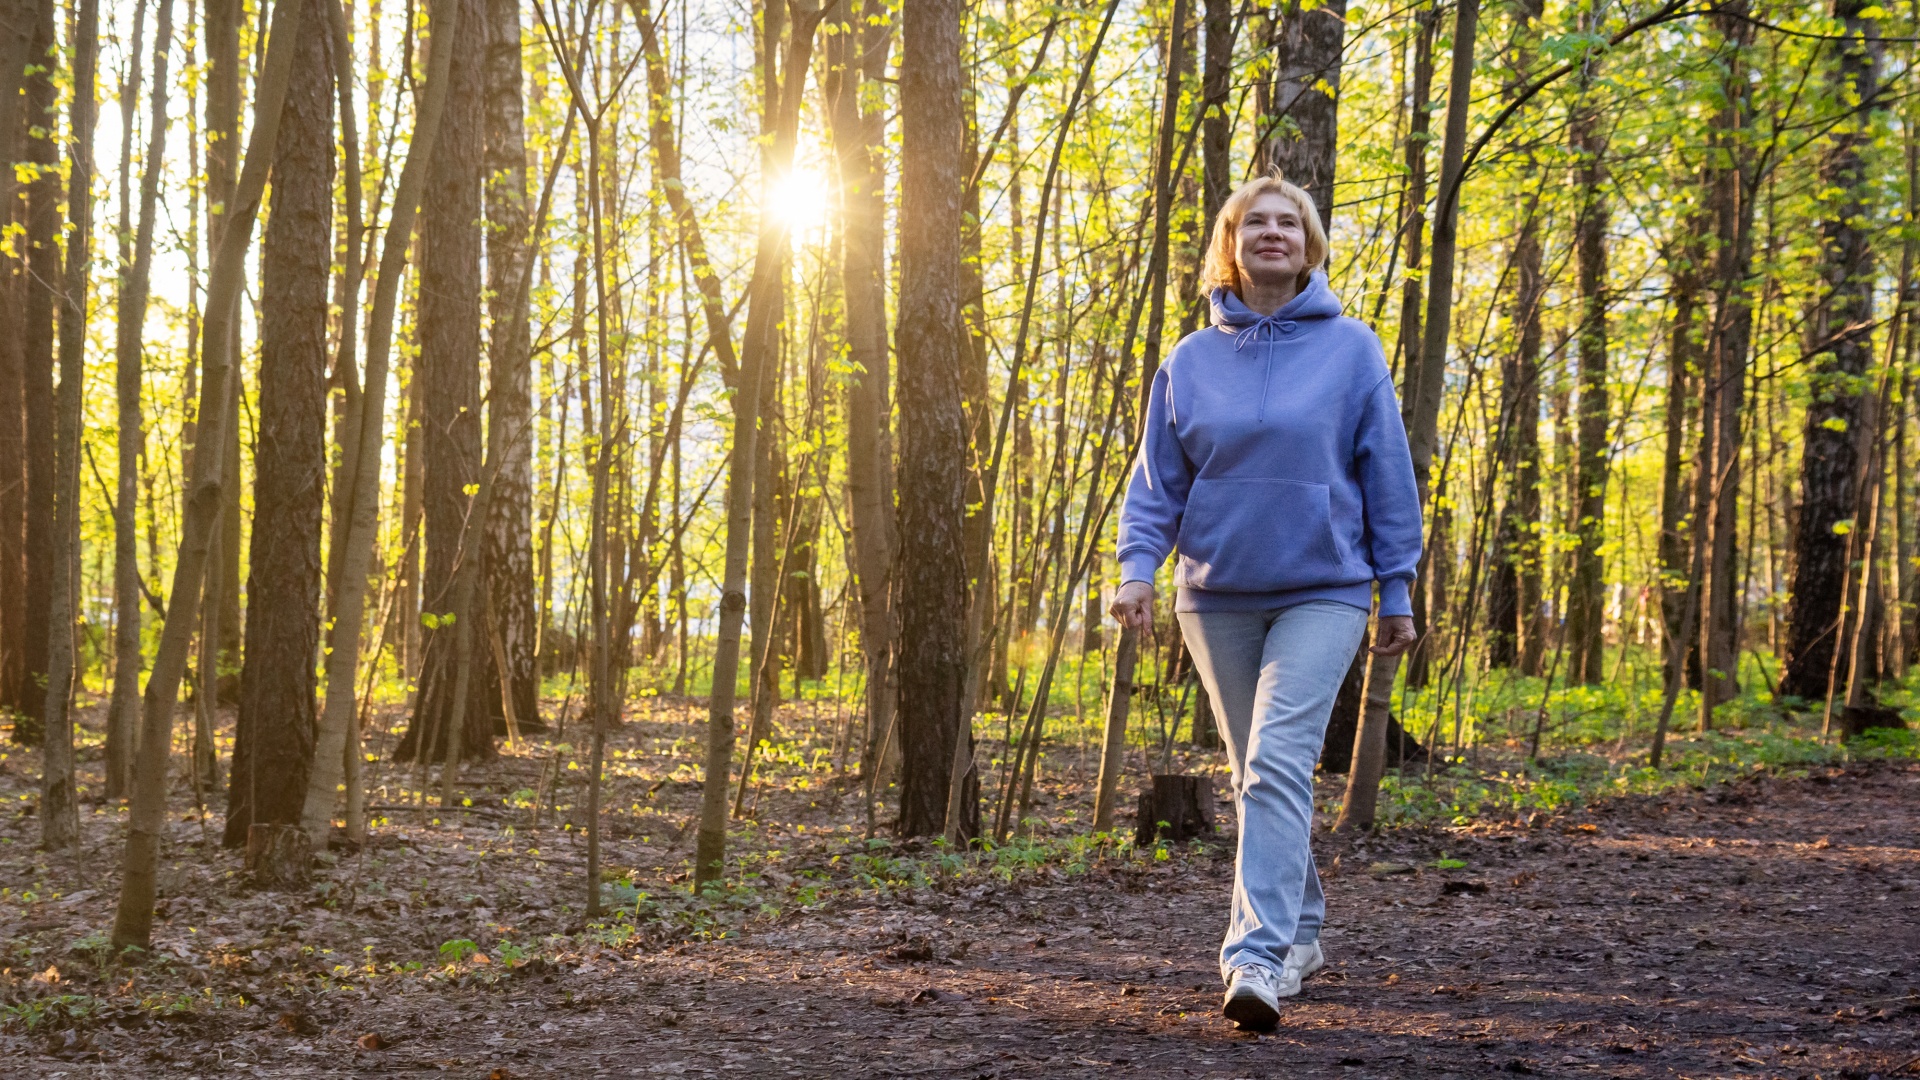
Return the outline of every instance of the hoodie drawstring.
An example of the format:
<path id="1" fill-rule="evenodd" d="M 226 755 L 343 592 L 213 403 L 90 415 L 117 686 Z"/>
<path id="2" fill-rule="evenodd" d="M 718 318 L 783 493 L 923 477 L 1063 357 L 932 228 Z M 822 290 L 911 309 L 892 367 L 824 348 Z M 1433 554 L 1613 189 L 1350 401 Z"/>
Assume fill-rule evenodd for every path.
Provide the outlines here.
<path id="1" fill-rule="evenodd" d="M 1264 409 L 1269 394 L 1279 327 L 1291 319 L 1283 319 L 1278 311 L 1272 315 L 1262 317 L 1247 325 L 1235 334 L 1235 349 L 1237 353 L 1248 340 L 1257 340 L 1257 336 L 1263 329 L 1269 331 L 1266 335 L 1267 351 L 1262 390 L 1257 412 L 1257 422 L 1264 423 Z"/>

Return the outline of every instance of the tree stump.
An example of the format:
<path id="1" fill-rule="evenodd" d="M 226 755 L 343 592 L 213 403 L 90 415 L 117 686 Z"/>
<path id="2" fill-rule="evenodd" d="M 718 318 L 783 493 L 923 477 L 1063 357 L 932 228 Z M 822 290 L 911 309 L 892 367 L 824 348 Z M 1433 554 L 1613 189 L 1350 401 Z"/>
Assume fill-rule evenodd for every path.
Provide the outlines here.
<path id="1" fill-rule="evenodd" d="M 1209 779 L 1200 775 L 1152 775 L 1152 789 L 1140 794 L 1137 807 L 1136 844 L 1144 847 L 1161 840 L 1179 842 L 1215 835 L 1213 789 Z"/>
<path id="2" fill-rule="evenodd" d="M 310 883 L 313 854 L 310 839 L 304 830 L 294 825 L 256 823 L 249 827 L 245 855 L 245 867 L 255 887 L 266 889 L 303 889 Z"/>

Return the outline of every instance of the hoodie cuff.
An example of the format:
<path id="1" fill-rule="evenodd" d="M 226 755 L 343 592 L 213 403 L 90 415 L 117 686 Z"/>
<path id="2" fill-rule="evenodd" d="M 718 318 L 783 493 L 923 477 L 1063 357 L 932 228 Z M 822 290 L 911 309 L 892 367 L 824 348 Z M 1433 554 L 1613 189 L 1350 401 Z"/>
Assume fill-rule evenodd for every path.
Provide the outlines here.
<path id="1" fill-rule="evenodd" d="M 1411 617 L 1413 612 L 1410 596 L 1410 583 L 1406 578 L 1395 578 L 1379 581 L 1379 600 L 1377 614 L 1382 617 L 1404 616 Z"/>
<path id="2" fill-rule="evenodd" d="M 1121 569 L 1121 583 L 1140 581 L 1153 584 L 1163 557 L 1156 557 L 1152 553 L 1135 551 L 1127 554 L 1119 560 Z"/>

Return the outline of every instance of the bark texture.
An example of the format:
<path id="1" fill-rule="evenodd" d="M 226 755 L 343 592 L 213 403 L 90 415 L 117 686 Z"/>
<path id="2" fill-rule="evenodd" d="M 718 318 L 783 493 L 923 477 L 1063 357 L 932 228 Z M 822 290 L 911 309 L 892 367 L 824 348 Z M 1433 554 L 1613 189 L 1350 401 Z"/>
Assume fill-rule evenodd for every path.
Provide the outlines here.
<path id="1" fill-rule="evenodd" d="M 1503 501 L 1495 527 L 1487 595 L 1488 665 L 1494 668 L 1519 668 L 1528 675 L 1536 672 L 1539 654 L 1540 592 L 1538 526 L 1540 512 L 1538 451 L 1539 363 L 1542 336 L 1540 311 L 1544 288 L 1540 215 L 1542 201 L 1536 193 L 1524 213 L 1511 255 L 1516 283 L 1510 318 L 1515 329 L 1513 351 L 1502 355 L 1500 433 L 1496 450 L 1503 488 Z M 1530 81 L 1539 46 L 1542 0 L 1525 0 L 1515 6 L 1513 93 Z"/>
<path id="2" fill-rule="evenodd" d="M 70 173 L 69 225 L 59 321 L 58 484 L 55 530 L 59 561 L 54 573 L 52 615 L 48 629 L 51 647 L 46 706 L 46 738 L 40 808 L 43 847 L 54 851 L 80 842 L 78 789 L 75 776 L 74 727 L 71 709 L 75 681 L 80 545 L 79 522 L 84 365 L 93 217 L 93 147 L 98 36 L 98 0 L 81 0 L 75 13 Z"/>
<path id="3" fill-rule="evenodd" d="M 1314 200 L 1324 226 L 1330 234 L 1337 147 L 1337 103 L 1345 27 L 1346 0 L 1329 0 L 1312 6 L 1299 0 L 1288 0 L 1273 30 L 1273 63 L 1269 113 L 1263 124 L 1261 152 L 1265 166 L 1278 167 L 1289 180 L 1305 189 Z"/>
<path id="4" fill-rule="evenodd" d="M 1737 694 L 1738 623 L 1736 545 L 1747 371 L 1753 323 L 1751 288 L 1755 202 L 1754 150 L 1745 130 L 1752 122 L 1753 90 L 1744 53 L 1755 31 L 1746 19 L 1746 0 L 1734 0 L 1716 19 L 1724 37 L 1725 94 L 1713 123 L 1717 163 L 1710 173 L 1709 198 L 1714 221 L 1716 298 L 1706 359 L 1707 369 L 1702 396 L 1701 467 L 1697 476 L 1696 528 L 1707 529 L 1701 647 L 1703 663 L 1699 723 L 1709 727 L 1713 709 Z"/>
<path id="5" fill-rule="evenodd" d="M 1697 488 L 1697 477 L 1690 480 L 1687 471 L 1695 459 L 1689 449 L 1691 403 L 1701 381 L 1701 341 L 1702 285 L 1707 266 L 1705 244 L 1712 223 L 1697 209 L 1678 249 L 1668 256 L 1674 314 L 1669 333 L 1665 428 L 1662 475 L 1661 528 L 1657 551 L 1661 569 L 1661 611 L 1665 649 L 1681 634 L 1685 604 L 1699 605 L 1699 583 L 1692 580 L 1691 562 L 1693 519 L 1689 493 Z M 1698 666 L 1683 663 L 1677 670 L 1683 677 Z"/>
<path id="6" fill-rule="evenodd" d="M 1604 194 L 1606 138 L 1597 104 L 1585 99 L 1576 108 L 1569 137 L 1575 160 L 1575 182 L 1578 193 L 1574 241 L 1582 315 L 1577 331 L 1579 389 L 1575 529 L 1577 539 L 1568 602 L 1568 676 L 1579 683 L 1596 683 L 1603 677 L 1605 602 L 1604 560 L 1600 550 L 1604 537 L 1607 480 L 1610 471 L 1607 306 L 1606 292 L 1608 211 Z M 1583 83 L 1591 81 L 1591 70 L 1582 74 Z"/>
<path id="7" fill-rule="evenodd" d="M 57 63 L 53 0 L 33 4 L 33 29 L 24 91 L 26 132 L 21 156 L 34 171 L 25 188 L 26 277 L 22 283 L 21 321 L 13 332 L 22 340 L 26 454 L 25 553 L 27 572 L 25 590 L 24 695 L 14 729 L 16 742 L 39 743 L 43 734 L 50 653 L 48 636 L 36 630 L 48 626 L 52 615 L 53 573 L 59 547 L 55 531 L 55 449 L 57 438 L 54 393 L 54 314 L 61 275 L 59 241 L 63 192 L 58 166 L 56 92 L 53 76 Z"/>
<path id="8" fill-rule="evenodd" d="M 136 233 L 129 234 L 132 218 L 128 195 L 129 166 L 122 162 L 120 230 L 121 273 L 116 301 L 116 374 L 118 471 L 115 513 L 115 670 L 107 721 L 106 788 L 109 799 L 130 794 L 142 659 L 142 602 L 138 550 L 138 489 L 144 434 L 142 395 L 143 367 L 143 330 L 149 294 L 154 228 L 163 151 L 167 90 L 164 77 L 157 79 L 152 92 L 150 133 L 139 195 L 140 214 Z M 121 106 L 123 156 L 131 157 L 133 112 L 137 105 L 140 76 L 137 58 Z M 166 46 L 155 44 L 155 70 L 163 75 Z M 138 49 L 142 28 L 137 17 L 133 41 Z"/>
<path id="9" fill-rule="evenodd" d="M 486 0 L 461 0 L 451 45 L 450 94 L 422 202 L 418 310 L 419 349 L 415 374 L 422 391 L 423 535 L 425 554 L 420 600 L 424 626 L 422 666 L 414 713 L 395 757 L 412 761 L 423 748 L 430 762 L 444 758 L 448 718 L 454 714 L 455 626 L 466 614 L 452 611 L 454 577 L 461 557 L 480 558 L 480 552 L 462 552 L 462 534 L 482 465 L 480 401 L 482 154 L 485 112 L 485 66 L 488 37 Z M 488 694 L 488 678 L 474 678 L 469 683 L 460 748 L 466 760 L 491 756 L 494 719 L 500 712 L 498 693 Z M 477 671 L 489 671 L 492 665 L 476 660 Z"/>
<path id="10" fill-rule="evenodd" d="M 26 472 L 24 350 L 19 334 L 0 334 L 0 708 L 19 711 L 27 694 L 26 669 Z M 32 39 L 34 0 L 0 0 L 0 161 L 19 161 L 25 133 L 25 98 L 20 94 Z M 17 327 L 21 322 L 26 265 L 10 250 L 0 254 L 0 324 Z M 21 192 L 12 169 L 0 169 L 0 228 L 17 223 L 22 215 Z"/>
<path id="11" fill-rule="evenodd" d="M 249 605 L 224 838 L 227 847 L 244 845 L 254 824 L 300 825 L 314 749 L 322 576 L 321 543 L 327 464 L 328 284 L 332 260 L 334 72 L 327 0 L 302 0 L 307 10 L 281 119 L 281 133 L 273 165 L 271 209 L 262 250 L 260 381 L 253 501 L 258 528 L 251 530 L 248 585 Z"/>
<path id="12" fill-rule="evenodd" d="M 959 381 L 967 343 L 961 308 L 961 203 L 964 172 L 960 8 L 958 0 L 926 0 L 908 5 L 902 15 L 901 112 L 914 119 L 903 126 L 901 152 L 899 348 L 901 433 L 900 482 L 900 647 L 898 703 L 902 762 L 899 831 L 906 836 L 934 835 L 944 830 L 951 764 L 962 715 L 966 677 L 965 634 L 967 575 L 963 554 L 968 437 Z"/>
<path id="13" fill-rule="evenodd" d="M 488 224 L 489 360 L 488 438 L 499 463 L 488 509 L 485 550 L 492 632 L 498 633 L 506 669 L 497 673 L 511 695 L 516 719 L 524 731 L 537 720 L 538 675 L 536 654 L 537 624 L 532 536 L 532 444 L 531 339 L 527 285 L 530 268 L 528 187 L 521 78 L 523 67 L 519 5 L 513 0 L 486 0 L 490 27 L 486 73 L 486 212 Z"/>
<path id="14" fill-rule="evenodd" d="M 1858 576 L 1847 573 L 1856 530 L 1866 528 L 1859 490 L 1863 435 L 1870 394 L 1866 373 L 1873 359 L 1874 269 L 1866 176 L 1862 153 L 1870 138 L 1870 116 L 1859 115 L 1834 130 L 1819 167 L 1826 206 L 1821 223 L 1821 297 L 1809 325 L 1807 355 L 1813 367 L 1803 441 L 1800 511 L 1796 533 L 1787 662 L 1780 691 L 1813 701 L 1827 697 L 1836 644 L 1846 657 L 1852 620 L 1843 619 L 1844 595 L 1858 593 Z M 1834 11 L 1852 34 L 1834 69 L 1832 91 L 1839 101 L 1872 102 L 1878 91 L 1877 50 L 1863 39 L 1867 29 L 1861 0 L 1837 0 Z"/>

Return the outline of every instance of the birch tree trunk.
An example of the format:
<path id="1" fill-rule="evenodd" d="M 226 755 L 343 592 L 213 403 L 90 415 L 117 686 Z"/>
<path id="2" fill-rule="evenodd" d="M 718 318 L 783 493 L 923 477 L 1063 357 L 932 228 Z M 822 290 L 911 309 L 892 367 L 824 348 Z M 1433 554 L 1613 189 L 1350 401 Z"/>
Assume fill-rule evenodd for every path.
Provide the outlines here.
<path id="1" fill-rule="evenodd" d="M 532 558 L 532 454 L 531 339 L 526 291 L 521 286 L 531 270 L 524 112 L 521 88 L 523 65 L 519 4 L 514 0 L 487 0 L 491 33 L 486 64 L 486 200 L 490 334 L 489 342 L 488 445 L 497 453 L 500 465 L 489 505 L 485 551 L 492 622 L 506 660 L 506 669 L 497 673 L 512 701 L 514 714 L 523 732 L 538 722 L 537 617 Z"/>

